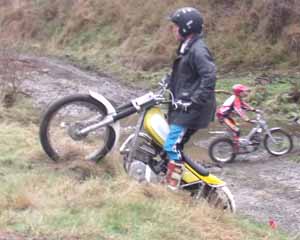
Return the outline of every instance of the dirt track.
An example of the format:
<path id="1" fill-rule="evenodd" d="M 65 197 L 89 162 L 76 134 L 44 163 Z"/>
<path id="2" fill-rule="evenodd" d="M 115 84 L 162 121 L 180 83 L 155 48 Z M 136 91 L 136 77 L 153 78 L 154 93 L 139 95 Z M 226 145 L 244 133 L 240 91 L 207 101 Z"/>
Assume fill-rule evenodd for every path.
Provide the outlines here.
<path id="1" fill-rule="evenodd" d="M 271 158 L 267 153 L 262 153 L 252 158 L 246 156 L 244 160 L 239 160 L 232 164 L 226 166 L 217 174 L 225 179 L 229 185 L 235 197 L 239 213 L 253 218 L 267 224 L 270 217 L 274 219 L 280 227 L 288 231 L 292 237 L 291 239 L 300 239 L 300 164 L 281 158 Z M 140 95 L 142 91 L 132 90 L 120 85 L 116 80 L 97 74 L 84 72 L 73 66 L 54 59 L 24 56 L 15 60 L 25 64 L 22 70 L 26 72 L 25 79 L 22 84 L 22 90 L 31 95 L 35 101 L 40 106 L 44 106 L 57 99 L 63 96 L 75 93 L 86 93 L 90 90 L 94 90 L 119 103 L 134 97 Z M 296 148 L 299 155 L 300 143 L 296 143 Z M 299 234 L 298 238 L 295 236 Z"/>
<path id="2" fill-rule="evenodd" d="M 64 96 L 67 96 L 71 94 L 82 93 L 88 93 L 89 90 L 95 91 L 105 96 L 116 103 L 121 103 L 135 96 L 139 96 L 141 91 L 137 90 L 133 91 L 118 83 L 118 81 L 106 76 L 93 73 L 89 73 L 81 70 L 69 64 L 56 60 L 43 57 L 36 57 L 22 56 L 17 61 L 25 66 L 19 69 L 26 72 L 25 79 L 22 84 L 22 90 L 29 94 L 34 98 L 35 102 L 42 106 L 46 105 L 55 100 Z"/>

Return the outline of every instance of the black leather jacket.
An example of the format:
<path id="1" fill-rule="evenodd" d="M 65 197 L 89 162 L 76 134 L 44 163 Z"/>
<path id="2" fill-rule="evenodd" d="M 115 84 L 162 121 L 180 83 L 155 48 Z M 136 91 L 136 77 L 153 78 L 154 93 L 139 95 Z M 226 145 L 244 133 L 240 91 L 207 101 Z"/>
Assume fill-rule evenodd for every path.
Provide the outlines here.
<path id="1" fill-rule="evenodd" d="M 180 52 L 182 44 L 180 45 L 177 57 L 173 64 L 172 73 L 169 82 L 169 87 L 173 94 L 176 100 L 191 101 L 193 103 L 191 108 L 187 113 L 180 110 L 169 109 L 169 123 L 181 125 L 185 127 L 194 129 L 205 128 L 209 125 L 209 122 L 213 119 L 215 112 L 216 104 L 214 90 L 215 90 L 216 76 L 216 67 L 210 52 L 200 36 L 195 34 L 189 41 L 183 53 Z"/>

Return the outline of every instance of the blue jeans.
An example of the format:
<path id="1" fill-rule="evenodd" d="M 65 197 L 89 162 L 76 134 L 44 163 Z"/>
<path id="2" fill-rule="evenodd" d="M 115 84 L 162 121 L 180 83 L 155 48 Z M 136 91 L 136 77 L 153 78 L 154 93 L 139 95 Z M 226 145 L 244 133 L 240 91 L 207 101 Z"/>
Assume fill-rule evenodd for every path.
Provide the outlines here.
<path id="1" fill-rule="evenodd" d="M 164 145 L 164 149 L 167 154 L 168 158 L 171 160 L 177 161 L 181 161 L 182 158 L 180 149 L 178 147 L 182 142 L 187 130 L 188 129 L 184 127 L 179 125 L 171 124 L 170 127 L 170 131 L 168 135 Z"/>

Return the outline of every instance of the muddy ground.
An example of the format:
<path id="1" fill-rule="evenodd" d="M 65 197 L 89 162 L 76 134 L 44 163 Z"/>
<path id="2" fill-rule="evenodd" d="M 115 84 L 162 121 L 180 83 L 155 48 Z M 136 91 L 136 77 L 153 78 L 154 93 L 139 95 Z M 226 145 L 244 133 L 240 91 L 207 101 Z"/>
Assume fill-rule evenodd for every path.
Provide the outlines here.
<path id="1" fill-rule="evenodd" d="M 300 239 L 300 164 L 290 160 L 300 153 L 300 149 L 299 138 L 294 137 L 296 144 L 294 152 L 288 156 L 281 158 L 270 157 L 265 151 L 255 155 L 247 155 L 239 159 L 235 162 L 226 166 L 221 169 L 216 169 L 216 174 L 225 180 L 229 185 L 235 197 L 238 213 L 250 217 L 268 225 L 269 218 L 275 219 L 279 227 L 285 230 L 291 235 L 291 239 Z M 76 93 L 86 93 L 90 90 L 96 91 L 113 100 L 117 103 L 122 103 L 142 94 L 143 90 L 130 89 L 120 84 L 120 82 L 108 76 L 83 71 L 65 62 L 44 57 L 23 56 L 12 60 L 18 63 L 19 71 L 23 72 L 22 90 L 33 97 L 34 101 L 38 106 L 43 108 L 51 102 L 61 97 Z M 201 144 L 201 140 L 195 138 L 195 148 Z M 201 147 L 207 147 L 207 143 Z"/>

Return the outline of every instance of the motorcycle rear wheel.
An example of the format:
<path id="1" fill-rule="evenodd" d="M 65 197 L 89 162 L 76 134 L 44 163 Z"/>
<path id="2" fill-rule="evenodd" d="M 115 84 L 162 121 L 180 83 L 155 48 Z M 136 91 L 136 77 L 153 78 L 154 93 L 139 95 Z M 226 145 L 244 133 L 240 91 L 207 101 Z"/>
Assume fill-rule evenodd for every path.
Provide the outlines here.
<path id="1" fill-rule="evenodd" d="M 232 194 L 227 186 L 215 187 L 207 185 L 203 185 L 205 186 L 201 186 L 198 192 L 199 193 L 194 196 L 195 199 L 204 199 L 211 207 L 222 210 L 223 211 L 227 211 L 233 213 L 235 213 L 236 209 L 235 202 Z"/>
<path id="2" fill-rule="evenodd" d="M 106 108 L 101 102 L 97 101 L 89 95 L 82 94 L 78 94 L 63 98 L 54 103 L 47 109 L 42 118 L 39 133 L 41 145 L 48 156 L 54 161 L 60 161 L 78 159 L 84 159 L 94 161 L 100 161 L 112 148 L 115 141 L 115 132 L 111 126 L 106 126 L 84 135 L 78 135 L 77 132 L 81 129 L 102 120 L 107 114 Z"/>

